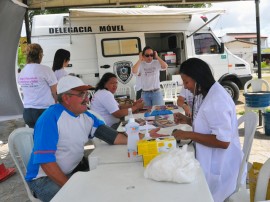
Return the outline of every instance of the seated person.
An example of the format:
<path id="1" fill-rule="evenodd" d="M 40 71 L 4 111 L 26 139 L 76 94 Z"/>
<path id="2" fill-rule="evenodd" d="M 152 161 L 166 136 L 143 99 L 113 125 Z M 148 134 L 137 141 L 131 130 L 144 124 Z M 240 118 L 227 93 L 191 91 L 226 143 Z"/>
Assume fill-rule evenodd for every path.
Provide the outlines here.
<path id="1" fill-rule="evenodd" d="M 177 101 L 177 105 L 180 107 L 182 107 L 185 112 L 185 114 L 186 116 L 191 117 L 191 113 L 193 102 L 193 97 L 194 97 L 192 93 L 187 89 L 186 89 L 183 87 L 180 92 L 180 96 L 179 94 Z"/>
<path id="2" fill-rule="evenodd" d="M 59 104 L 53 105 L 44 112 L 38 120 L 35 126 L 34 133 L 34 147 L 27 167 L 26 180 L 31 190 L 36 197 L 45 202 L 51 200 L 54 196 L 68 180 L 71 175 L 78 171 L 87 171 L 89 168 L 87 160 L 83 158 L 84 154 L 84 144 L 91 138 L 96 137 L 101 139 L 109 144 L 127 144 L 127 137 L 107 126 L 94 115 L 87 111 L 87 105 L 89 101 L 89 93 L 86 91 L 91 87 L 83 83 L 79 78 L 69 75 L 60 79 L 57 88 Z M 160 129 L 156 129 L 149 132 L 152 137 L 159 137 L 160 135 L 156 132 Z M 142 133 L 139 138 L 142 138 Z"/>
<path id="3" fill-rule="evenodd" d="M 87 166 L 82 169 L 77 169 L 80 167 L 84 154 L 84 145 L 88 140 L 90 138 L 97 137 L 110 144 L 126 144 L 127 140 L 126 136 L 117 132 L 104 124 L 104 122 L 100 120 L 95 116 L 87 111 L 87 104 L 89 99 L 87 90 L 91 87 L 84 84 L 79 78 L 72 76 L 64 76 L 59 82 L 57 86 L 58 98 L 59 104 L 53 105 L 44 112 L 37 122 L 34 131 L 34 147 L 27 167 L 26 180 L 30 188 L 36 197 L 44 201 L 50 201 L 53 197 L 67 181 L 68 179 L 75 171 L 87 169 L 88 163 L 83 163 Z"/>
<path id="4" fill-rule="evenodd" d="M 198 112 L 198 110 L 203 100 L 203 96 L 201 94 L 197 95 L 194 96 L 192 92 L 189 90 L 183 87 L 180 93 L 180 96 L 178 96 L 177 103 L 177 105 L 183 108 L 186 116 L 195 118 Z"/>
<path id="5" fill-rule="evenodd" d="M 144 105 L 142 99 L 140 99 L 135 102 L 134 102 L 133 106 L 119 106 L 119 105 L 115 99 L 113 94 L 116 92 L 118 83 L 116 75 L 112 73 L 105 73 L 99 82 L 96 87 L 96 92 L 93 97 L 91 101 L 91 109 L 99 114 L 104 118 L 106 125 L 107 125 L 115 129 L 117 129 L 118 125 L 119 125 L 120 119 L 128 115 L 128 108 L 132 108 L 132 112 L 133 112 L 139 109 L 142 109 Z"/>

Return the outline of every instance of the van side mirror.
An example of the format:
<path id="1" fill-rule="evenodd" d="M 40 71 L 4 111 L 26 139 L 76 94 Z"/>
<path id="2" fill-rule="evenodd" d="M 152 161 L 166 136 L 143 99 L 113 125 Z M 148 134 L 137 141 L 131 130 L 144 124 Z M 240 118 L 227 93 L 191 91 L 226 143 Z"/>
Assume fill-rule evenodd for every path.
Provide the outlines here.
<path id="1" fill-rule="evenodd" d="M 220 53 L 223 54 L 224 52 L 224 43 L 222 41 L 220 48 Z"/>

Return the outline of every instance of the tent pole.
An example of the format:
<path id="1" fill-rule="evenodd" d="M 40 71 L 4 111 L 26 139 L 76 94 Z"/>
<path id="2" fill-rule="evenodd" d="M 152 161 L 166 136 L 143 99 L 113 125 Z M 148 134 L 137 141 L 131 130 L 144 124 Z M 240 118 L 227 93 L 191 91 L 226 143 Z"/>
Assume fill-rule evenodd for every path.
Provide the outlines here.
<path id="1" fill-rule="evenodd" d="M 26 35 L 27 39 L 27 44 L 31 44 L 31 39 L 29 21 L 28 9 L 27 7 L 24 18 L 25 22 Z M 27 4 L 27 0 L 23 0 L 23 2 L 26 6 Z"/>
<path id="2" fill-rule="evenodd" d="M 257 56 L 258 72 L 258 78 L 261 79 L 261 45 L 260 28 L 260 17 L 259 6 L 260 0 L 255 0 L 256 14 L 256 22 L 257 38 Z M 263 111 L 259 110 L 259 126 L 262 126 L 262 112 Z"/>
<path id="3" fill-rule="evenodd" d="M 256 22 L 257 38 L 257 55 L 258 71 L 258 78 L 261 78 L 261 42 L 260 38 L 261 40 L 260 33 L 260 21 L 259 4 L 259 0 L 255 0 L 256 8 Z"/>

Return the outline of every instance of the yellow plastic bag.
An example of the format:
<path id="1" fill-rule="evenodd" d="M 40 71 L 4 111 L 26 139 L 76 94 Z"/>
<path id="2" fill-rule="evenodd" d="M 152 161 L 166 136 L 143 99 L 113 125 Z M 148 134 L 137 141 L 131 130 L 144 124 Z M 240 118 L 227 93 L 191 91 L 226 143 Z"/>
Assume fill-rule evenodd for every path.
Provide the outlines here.
<path id="1" fill-rule="evenodd" d="M 251 168 L 248 173 L 249 175 L 249 180 L 250 196 L 250 202 L 254 202 L 255 193 L 256 189 L 257 180 L 259 172 L 263 164 L 262 163 L 254 162 Z M 266 200 L 270 200 L 270 179 L 269 181 L 267 191 Z"/>

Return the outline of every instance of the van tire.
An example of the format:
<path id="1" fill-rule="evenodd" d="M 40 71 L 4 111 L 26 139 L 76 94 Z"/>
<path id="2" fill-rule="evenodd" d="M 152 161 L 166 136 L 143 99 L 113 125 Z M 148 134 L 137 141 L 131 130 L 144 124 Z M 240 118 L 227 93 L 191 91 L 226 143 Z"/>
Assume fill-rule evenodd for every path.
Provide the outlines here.
<path id="1" fill-rule="evenodd" d="M 230 95 L 232 98 L 235 103 L 238 100 L 239 96 L 239 89 L 238 87 L 234 82 L 230 81 L 224 81 L 222 82 L 221 83 L 221 84 Z"/>

